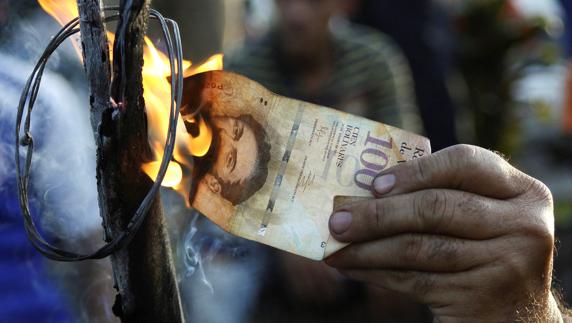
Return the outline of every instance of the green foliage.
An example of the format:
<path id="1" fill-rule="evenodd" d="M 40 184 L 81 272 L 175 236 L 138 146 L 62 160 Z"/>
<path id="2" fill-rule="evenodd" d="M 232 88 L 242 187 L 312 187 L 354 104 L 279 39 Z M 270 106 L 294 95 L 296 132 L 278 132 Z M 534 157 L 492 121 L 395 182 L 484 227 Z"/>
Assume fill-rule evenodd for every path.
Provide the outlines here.
<path id="1" fill-rule="evenodd" d="M 561 229 L 568 228 L 572 228 L 572 201 L 568 201 L 556 200 L 555 207 L 555 216 L 556 226 Z"/>

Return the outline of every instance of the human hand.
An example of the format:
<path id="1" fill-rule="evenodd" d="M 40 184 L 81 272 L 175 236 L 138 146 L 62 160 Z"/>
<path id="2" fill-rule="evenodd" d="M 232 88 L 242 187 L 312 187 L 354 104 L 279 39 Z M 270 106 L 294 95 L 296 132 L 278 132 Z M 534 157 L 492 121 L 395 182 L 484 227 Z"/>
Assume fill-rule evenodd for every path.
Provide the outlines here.
<path id="1" fill-rule="evenodd" d="M 554 223 L 552 197 L 548 188 L 540 182 L 510 166 L 504 159 L 486 149 L 460 144 L 429 156 L 399 165 L 383 172 L 374 180 L 373 191 L 377 198 L 338 207 L 330 220 L 330 231 L 338 241 L 353 243 L 326 259 L 327 263 L 352 278 L 405 294 L 429 306 L 437 322 L 559 322 L 561 318 L 555 299 L 550 291 L 554 245 Z"/>

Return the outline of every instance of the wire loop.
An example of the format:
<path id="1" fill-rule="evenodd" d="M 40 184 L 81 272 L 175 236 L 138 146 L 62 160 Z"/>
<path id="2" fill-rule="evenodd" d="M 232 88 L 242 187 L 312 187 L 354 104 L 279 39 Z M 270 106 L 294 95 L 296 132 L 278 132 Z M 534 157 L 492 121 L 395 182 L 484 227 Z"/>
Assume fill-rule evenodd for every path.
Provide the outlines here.
<path id="1" fill-rule="evenodd" d="M 155 181 L 124 230 L 93 253 L 89 254 L 81 254 L 61 249 L 52 245 L 42 237 L 31 214 L 28 196 L 28 191 L 34 144 L 33 137 L 30 130 L 32 111 L 37 98 L 44 70 L 52 53 L 69 37 L 79 32 L 79 18 L 75 18 L 64 26 L 52 39 L 40 57 L 25 85 L 19 101 L 15 133 L 15 151 L 16 173 L 19 201 L 23 216 L 26 233 L 34 248 L 46 257 L 53 260 L 70 262 L 91 259 L 100 259 L 106 257 L 129 244 L 138 231 L 146 217 L 149 209 L 159 190 L 175 148 L 176 130 L 182 101 L 183 81 L 183 56 L 180 32 L 177 23 L 170 19 L 165 18 L 156 10 L 150 8 L 150 17 L 158 21 L 162 30 L 170 63 L 171 75 L 170 81 L 171 91 L 171 101 L 168 132 L 165 145 L 165 149 L 158 174 Z M 20 146 L 25 147 L 25 163 L 21 166 Z M 115 13 L 103 20 L 106 22 L 118 19 L 119 15 Z M 105 7 L 105 11 L 117 12 L 120 7 Z"/>

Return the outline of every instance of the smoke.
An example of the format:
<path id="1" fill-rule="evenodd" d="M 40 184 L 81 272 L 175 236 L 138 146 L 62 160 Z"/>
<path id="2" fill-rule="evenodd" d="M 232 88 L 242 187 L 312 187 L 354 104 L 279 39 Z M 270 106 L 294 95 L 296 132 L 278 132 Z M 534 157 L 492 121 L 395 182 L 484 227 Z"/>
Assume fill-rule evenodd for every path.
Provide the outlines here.
<path id="1" fill-rule="evenodd" d="M 182 297 L 184 310 L 187 320 L 191 322 L 249 322 L 250 314 L 257 300 L 259 289 L 265 270 L 264 264 L 267 259 L 266 249 L 259 245 L 231 235 L 225 232 L 197 212 L 186 209 L 183 203 L 174 203 L 167 198 L 163 200 L 168 212 L 169 227 L 176 256 L 174 260 L 177 268 L 179 289 Z M 172 239 L 180 235 L 180 239 Z M 180 210 L 174 212 L 180 206 Z"/>
<path id="2" fill-rule="evenodd" d="M 34 1 L 21 1 L 29 4 L 16 5 L 10 4 L 7 13 L 10 17 L 7 24 L 1 26 L 2 30 L 0 44 L 3 54 L 17 57 L 23 61 L 30 64 L 34 63 L 41 54 L 52 36 L 57 32 L 60 27 L 58 23 L 46 13 L 39 9 L 39 5 Z M 68 81 L 77 82 L 83 82 L 84 78 L 83 73 L 77 73 L 81 68 L 81 64 L 73 47 L 73 43 L 80 44 L 79 33 L 72 36 L 60 45 L 60 49 L 54 52 L 50 58 L 48 65 L 49 69 L 53 71 L 56 70 L 59 74 L 63 74 Z M 20 1 L 13 1 L 14 4 Z"/>
<path id="3" fill-rule="evenodd" d="M 64 239 L 85 238 L 91 232 L 100 228 L 95 177 L 95 148 L 87 111 L 88 104 L 79 102 L 77 92 L 61 78 L 48 72 L 44 77 L 38 100 L 33 114 L 31 131 L 35 141 L 35 146 L 32 169 L 32 185 L 36 193 L 34 197 L 41 211 L 42 227 L 49 233 Z M 12 57 L 2 54 L 0 66 L 4 77 L 14 82 L 2 83 L 2 96 L 0 100 L 0 120 L 10 120 L 9 125 L 15 125 L 16 106 L 19 99 L 19 91 L 23 86 L 23 79 L 30 72 L 31 66 Z M 14 152 L 13 141 L 1 145 L 3 165 L 11 165 Z M 4 178 L 13 178 L 13 168 L 8 169 L 4 166 L 0 170 Z"/>
<path id="4" fill-rule="evenodd" d="M 249 322 L 251 312 L 258 298 L 259 288 L 267 270 L 268 249 L 256 243 L 228 234 L 196 211 L 187 208 L 181 196 L 172 190 L 164 188 L 161 193 L 177 275 L 177 279 L 185 315 L 186 321 L 207 323 L 212 322 Z"/>
<path id="5" fill-rule="evenodd" d="M 57 69 L 59 73 L 83 74 L 70 42 L 66 42 L 63 47 L 52 55 L 41 85 L 39 96 L 32 117 L 32 134 L 35 140 L 35 146 L 32 173 L 32 181 L 35 203 L 41 207 L 41 222 L 47 232 L 63 238 L 80 238 L 86 236 L 86 232 L 99 229 L 101 221 L 98 214 L 97 196 L 95 181 L 95 147 L 89 119 L 89 106 L 86 92 L 87 88 L 84 79 L 75 79 L 70 83 L 57 74 L 50 71 Z M 36 11 L 37 5 L 18 5 L 9 1 L 9 12 L 11 24 L 3 26 L 11 32 L 2 43 L 0 66 L 0 119 L 10 129 L 2 129 L 2 141 L 0 145 L 0 190 L 4 181 L 14 177 L 14 167 L 13 126 L 15 122 L 16 108 L 22 88 L 36 61 L 53 34 L 57 31 L 57 23 L 44 13 Z"/>
<path id="6" fill-rule="evenodd" d="M 33 215 L 42 233 L 62 248 L 84 253 L 95 249 L 103 243 L 103 235 L 97 199 L 95 172 L 95 146 L 89 118 L 89 105 L 87 97 L 87 89 L 81 68 L 71 46 L 67 45 L 57 51 L 44 74 L 39 94 L 32 116 L 31 132 L 35 143 L 32 167 L 30 200 L 33 208 Z M 57 30 L 57 24 L 49 24 L 47 15 L 43 19 L 19 20 L 10 26 L 12 39 L 3 43 L 0 52 L 0 160 L 0 191 L 15 190 L 14 129 L 18 102 L 25 82 L 45 45 Z M 12 250 L 19 255 L 13 259 L 30 265 L 28 280 L 32 283 L 38 297 L 63 289 L 68 302 L 56 305 L 75 312 L 74 322 L 113 322 L 118 321 L 110 311 L 115 296 L 109 259 L 80 263 L 59 263 L 51 261 L 40 262 L 41 257 L 36 252 L 30 253 L 27 248 L 25 253 L 20 250 Z M 10 218 L 9 223 L 20 224 L 22 220 Z M 15 210 L 6 216 L 19 216 L 19 210 Z M 25 230 L 22 226 L 7 228 L 7 230 Z M 63 78 L 60 73 L 75 75 L 70 78 Z M 9 234 L 4 239 L 11 239 Z"/>
<path id="7" fill-rule="evenodd" d="M 202 258 L 200 247 L 195 244 L 193 240 L 198 232 L 197 221 L 200 215 L 195 212 L 192 219 L 188 230 L 183 239 L 183 248 L 182 246 L 183 253 L 182 257 L 184 264 L 184 272 L 182 276 L 186 279 L 191 278 L 194 273 L 198 272 L 200 281 L 206 286 L 210 293 L 214 295 L 214 290 L 211 284 L 208 280 L 204 270 L 203 263 L 210 261 L 216 252 L 216 246 L 214 250 L 207 250 L 209 256 L 205 259 Z"/>

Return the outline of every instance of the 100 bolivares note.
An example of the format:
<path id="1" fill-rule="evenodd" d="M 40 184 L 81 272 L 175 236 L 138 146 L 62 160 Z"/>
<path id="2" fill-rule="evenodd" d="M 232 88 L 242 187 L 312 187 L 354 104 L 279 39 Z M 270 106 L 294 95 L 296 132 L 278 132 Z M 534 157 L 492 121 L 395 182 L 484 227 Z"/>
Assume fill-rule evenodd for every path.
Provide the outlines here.
<path id="1" fill-rule="evenodd" d="M 185 78 L 183 105 L 181 113 L 188 126 L 189 117 L 198 109 L 199 115 L 212 129 L 212 143 L 206 156 L 195 158 L 192 185 L 189 200 L 193 207 L 229 233 L 319 261 L 345 246 L 330 237 L 328 222 L 333 209 L 334 196 L 372 197 L 370 186 L 375 176 L 381 171 L 397 163 L 429 154 L 431 149 L 428 139 L 393 127 L 332 109 L 276 95 L 257 83 L 244 77 L 224 71 L 212 71 Z"/>

